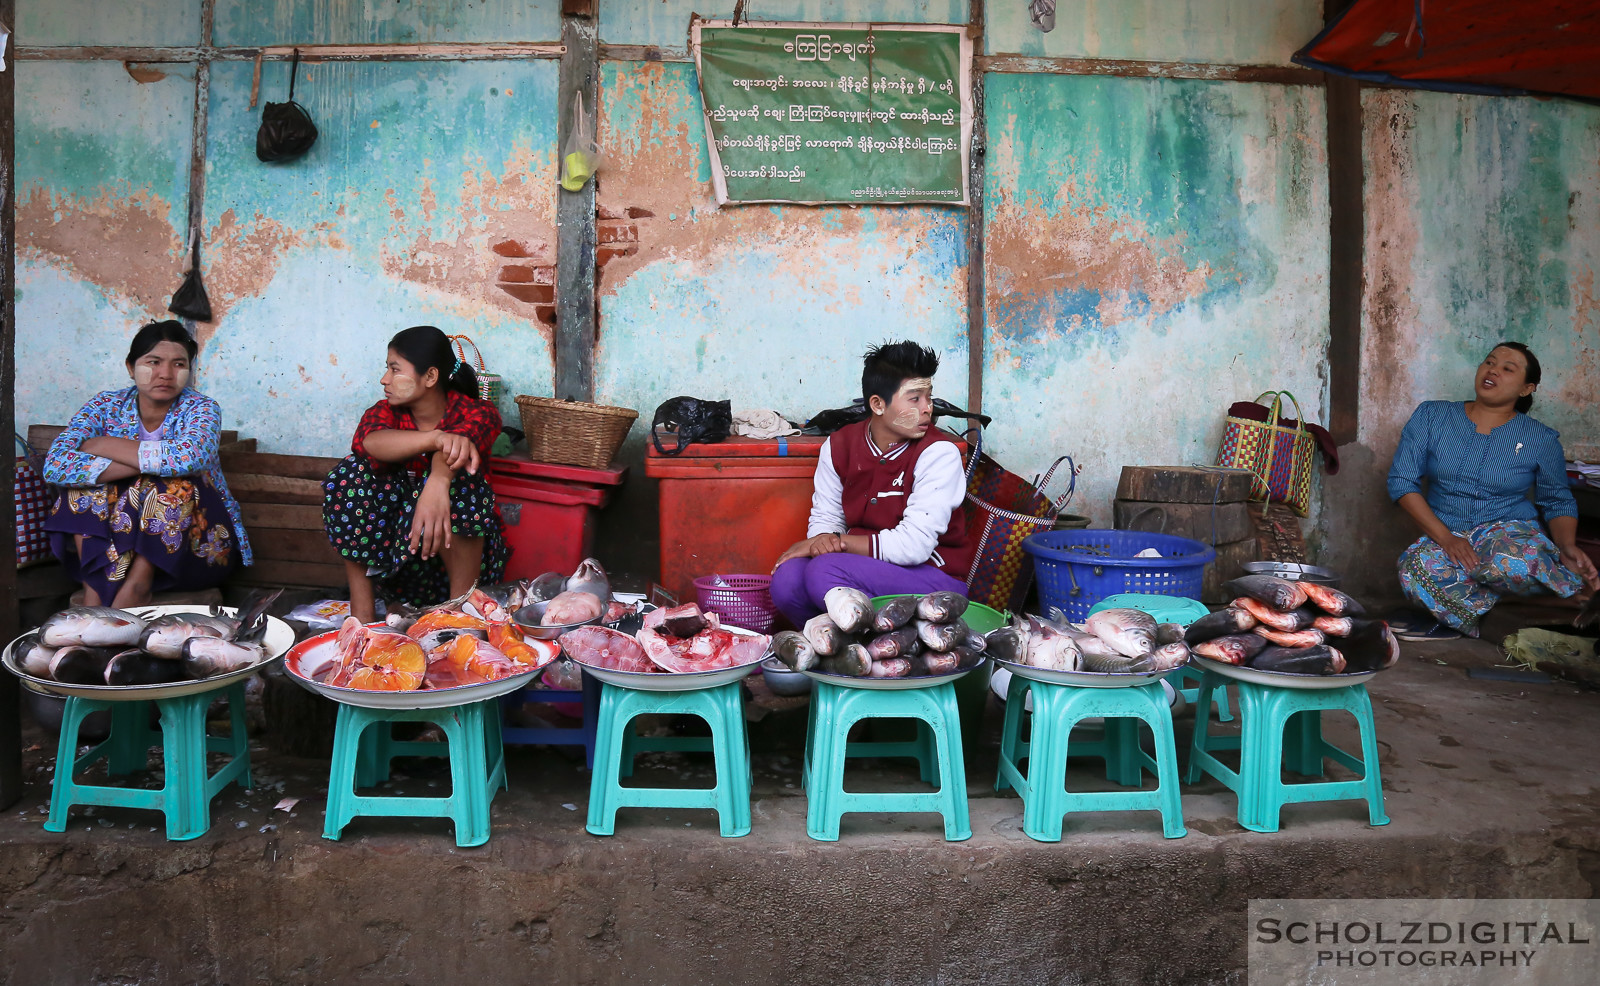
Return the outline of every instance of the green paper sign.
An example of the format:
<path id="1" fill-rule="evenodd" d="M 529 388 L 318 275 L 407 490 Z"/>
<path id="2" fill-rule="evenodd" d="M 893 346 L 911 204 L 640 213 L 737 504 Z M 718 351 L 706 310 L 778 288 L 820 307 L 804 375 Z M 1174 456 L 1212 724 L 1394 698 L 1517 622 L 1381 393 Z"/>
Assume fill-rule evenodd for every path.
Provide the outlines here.
<path id="1" fill-rule="evenodd" d="M 774 24 L 734 27 L 722 20 L 695 23 L 691 38 L 702 99 L 713 182 L 719 203 L 967 203 L 967 164 L 971 138 L 970 45 L 964 27 L 948 25 Z"/>

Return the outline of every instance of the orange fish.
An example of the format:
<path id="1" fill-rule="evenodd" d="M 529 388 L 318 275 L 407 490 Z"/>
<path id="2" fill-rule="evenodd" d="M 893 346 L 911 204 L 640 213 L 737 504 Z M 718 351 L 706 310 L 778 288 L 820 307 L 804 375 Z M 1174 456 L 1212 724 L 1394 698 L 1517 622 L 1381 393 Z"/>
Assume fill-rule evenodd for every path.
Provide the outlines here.
<path id="1" fill-rule="evenodd" d="M 432 631 L 446 629 L 474 630 L 482 632 L 488 628 L 484 619 L 460 611 L 442 610 L 435 610 L 422 615 L 406 632 L 411 639 L 419 640 Z"/>
<path id="2" fill-rule="evenodd" d="M 391 631 L 373 630 L 347 620 L 339 635 L 338 642 L 341 664 L 330 680 L 332 685 L 369 690 L 396 691 L 416 690 L 422 686 L 428 660 L 420 645 L 405 635 Z"/>
<path id="3" fill-rule="evenodd" d="M 529 639 L 517 625 L 508 620 L 490 620 L 487 641 L 518 664 L 526 666 L 522 670 L 538 670 L 553 661 L 560 653 L 560 645 L 554 641 Z"/>
<path id="4" fill-rule="evenodd" d="M 431 688 L 445 688 L 498 680 L 525 670 L 492 645 L 474 637 L 463 635 L 436 649 L 427 662 L 426 679 Z"/>

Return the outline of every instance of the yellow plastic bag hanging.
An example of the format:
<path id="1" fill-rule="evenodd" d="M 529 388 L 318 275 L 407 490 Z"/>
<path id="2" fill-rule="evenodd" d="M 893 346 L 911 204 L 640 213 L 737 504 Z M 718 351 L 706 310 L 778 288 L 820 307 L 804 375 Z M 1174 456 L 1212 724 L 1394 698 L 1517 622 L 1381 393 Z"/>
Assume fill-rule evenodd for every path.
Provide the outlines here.
<path id="1" fill-rule="evenodd" d="M 597 172 L 600 166 L 600 152 L 594 136 L 594 122 L 591 116 L 585 112 L 582 93 L 577 91 L 574 95 L 573 108 L 573 125 L 562 154 L 560 182 L 561 187 L 572 192 L 580 191 L 591 176 Z"/>

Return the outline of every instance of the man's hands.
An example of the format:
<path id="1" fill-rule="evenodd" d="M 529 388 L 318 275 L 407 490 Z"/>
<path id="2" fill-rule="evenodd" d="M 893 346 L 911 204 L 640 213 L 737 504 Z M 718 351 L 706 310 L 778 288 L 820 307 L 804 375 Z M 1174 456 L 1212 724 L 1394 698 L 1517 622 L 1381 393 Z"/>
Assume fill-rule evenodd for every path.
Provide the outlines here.
<path id="1" fill-rule="evenodd" d="M 1438 542 L 1449 558 L 1469 573 L 1480 564 L 1480 559 L 1472 545 L 1467 539 L 1451 533 Z"/>
<path id="2" fill-rule="evenodd" d="M 1592 590 L 1600 590 L 1600 575 L 1593 561 L 1583 552 L 1574 545 L 1559 549 L 1561 563 L 1580 576 L 1588 588 Z"/>
<path id="3" fill-rule="evenodd" d="M 782 553 L 773 566 L 773 570 L 792 559 L 812 557 L 824 554 L 846 551 L 843 536 L 835 533 L 823 533 L 796 543 Z"/>

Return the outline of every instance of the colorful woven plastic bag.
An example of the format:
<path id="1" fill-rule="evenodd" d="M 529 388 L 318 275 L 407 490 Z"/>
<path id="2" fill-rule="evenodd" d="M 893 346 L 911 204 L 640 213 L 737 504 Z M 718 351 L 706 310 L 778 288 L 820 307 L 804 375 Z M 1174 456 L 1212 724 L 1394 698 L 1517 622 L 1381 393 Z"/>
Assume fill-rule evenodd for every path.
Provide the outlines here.
<path id="1" fill-rule="evenodd" d="M 1304 425 L 1305 418 L 1296 399 L 1287 391 L 1265 392 L 1254 401 L 1268 408 L 1265 422 L 1231 415 L 1227 417 L 1217 460 L 1217 466 L 1249 470 L 1255 477 L 1251 500 L 1285 503 L 1302 517 L 1309 513 L 1311 481 L 1317 450 L 1314 438 Z M 1295 428 L 1285 427 L 1279 423 L 1288 416 L 1282 413 L 1285 399 L 1294 405 Z"/>
<path id="2" fill-rule="evenodd" d="M 967 491 L 963 505 L 967 536 L 976 542 L 973 564 L 967 579 L 968 598 L 1001 611 L 1020 612 L 1033 578 L 1032 558 L 1023 551 L 1023 540 L 1031 534 L 1052 529 L 1060 510 L 1074 493 L 1077 468 L 1068 455 L 1057 459 L 1039 481 L 1037 486 L 1008 471 L 981 450 L 981 439 L 975 441 L 969 461 Z M 1067 462 L 1070 476 L 1069 489 L 1054 502 L 1041 492 L 1062 462 Z"/>
<path id="3" fill-rule="evenodd" d="M 49 494 L 42 476 L 42 457 L 20 436 L 15 436 L 24 453 L 15 459 L 14 499 L 15 507 L 15 542 L 17 566 L 21 567 L 44 561 L 51 557 L 48 534 L 43 530 L 50 506 Z"/>

